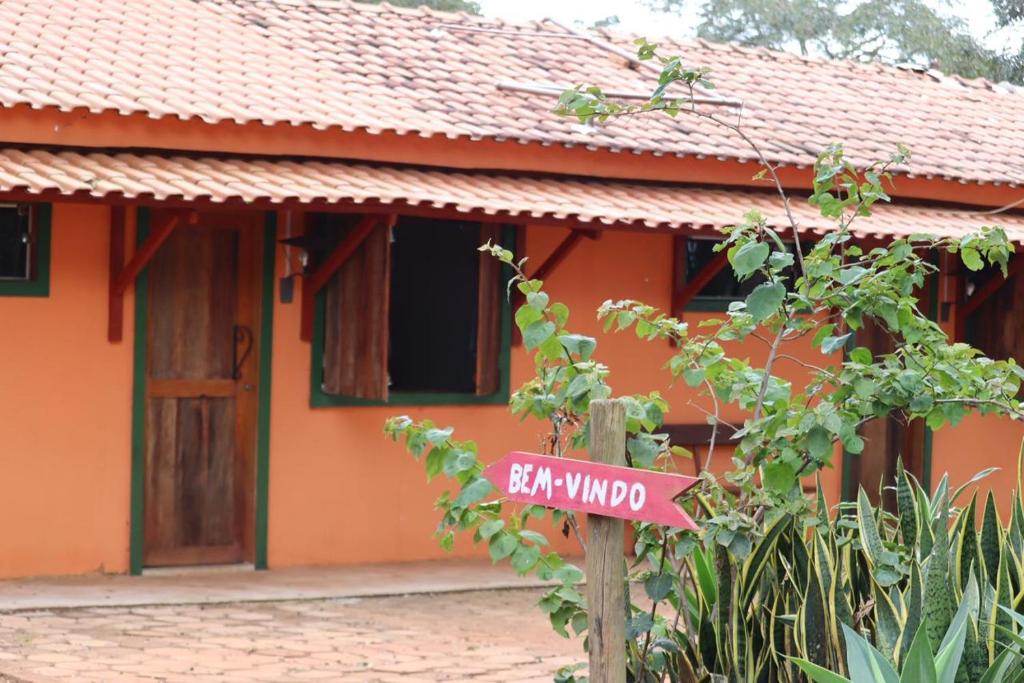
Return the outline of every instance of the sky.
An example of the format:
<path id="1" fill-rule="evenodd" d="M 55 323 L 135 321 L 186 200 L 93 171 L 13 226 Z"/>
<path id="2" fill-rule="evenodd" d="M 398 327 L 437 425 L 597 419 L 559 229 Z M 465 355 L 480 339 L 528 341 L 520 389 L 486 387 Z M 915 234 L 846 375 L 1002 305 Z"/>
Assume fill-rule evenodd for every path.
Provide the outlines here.
<path id="1" fill-rule="evenodd" d="M 684 37 L 693 35 L 695 26 L 699 20 L 698 10 L 701 0 L 690 0 L 681 16 L 658 14 L 646 9 L 640 0 L 478 0 L 484 14 L 514 20 L 551 18 L 561 22 L 583 28 L 610 16 L 619 16 L 621 29 L 653 38 L 660 36 Z M 1022 38 L 1019 31 L 1009 35 L 1005 32 L 992 33 L 995 21 L 989 3 L 984 0 L 951 0 L 947 2 L 936 0 L 935 4 L 942 12 L 956 14 L 967 20 L 973 33 L 984 40 L 991 48 L 1000 49 Z"/>

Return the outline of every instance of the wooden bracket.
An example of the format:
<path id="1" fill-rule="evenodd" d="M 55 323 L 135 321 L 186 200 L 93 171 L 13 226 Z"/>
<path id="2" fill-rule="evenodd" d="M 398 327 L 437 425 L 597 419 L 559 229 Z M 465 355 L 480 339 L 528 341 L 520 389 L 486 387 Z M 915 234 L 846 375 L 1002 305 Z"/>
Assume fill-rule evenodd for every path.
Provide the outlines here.
<path id="1" fill-rule="evenodd" d="M 955 341 L 966 341 L 966 326 L 968 317 L 973 313 L 992 296 L 1002 288 L 1007 281 L 1024 271 L 1024 258 L 1019 257 L 1011 260 L 1008 267 L 1005 279 L 998 274 L 991 278 L 967 299 L 963 301 L 956 314 L 956 336 Z"/>
<path id="2" fill-rule="evenodd" d="M 582 239 L 596 240 L 601 238 L 602 233 L 590 230 L 572 229 L 568 235 L 558 244 L 535 271 L 529 275 L 529 279 L 546 280 L 568 256 Z M 511 304 L 512 312 L 514 313 L 523 302 L 523 294 L 517 290 L 513 290 Z M 521 344 L 521 334 L 517 327 L 513 324 L 512 343 L 515 347 Z M 517 245 L 517 255 L 524 252 L 523 246 Z"/>
<path id="3" fill-rule="evenodd" d="M 356 251 L 372 231 L 383 224 L 389 226 L 394 224 L 395 216 L 368 215 L 361 219 L 318 267 L 315 271 L 303 278 L 300 327 L 300 339 L 308 343 L 312 339 L 315 298 L 317 294 Z"/>
<path id="4" fill-rule="evenodd" d="M 573 229 L 542 263 L 530 277 L 530 279 L 544 280 L 558 267 L 573 250 L 582 238 L 595 240 L 600 238 L 601 233 L 596 231 Z"/>
<path id="5" fill-rule="evenodd" d="M 123 339 L 123 304 L 124 294 L 155 255 L 160 247 L 180 223 L 182 218 L 181 214 L 170 214 L 145 240 L 137 249 L 128 263 L 124 265 L 125 247 L 125 209 L 122 205 L 111 208 L 110 245 L 110 264 L 108 310 L 108 341 L 119 342 Z M 189 212 L 189 223 L 197 223 L 197 212 Z"/>
<path id="6" fill-rule="evenodd" d="M 683 285 L 680 281 L 679 273 L 674 275 L 674 286 L 679 287 L 677 291 L 673 292 L 671 307 L 672 315 L 680 316 L 695 296 L 717 276 L 728 264 L 727 251 L 718 252 L 715 257 L 696 273 L 694 277 Z"/>

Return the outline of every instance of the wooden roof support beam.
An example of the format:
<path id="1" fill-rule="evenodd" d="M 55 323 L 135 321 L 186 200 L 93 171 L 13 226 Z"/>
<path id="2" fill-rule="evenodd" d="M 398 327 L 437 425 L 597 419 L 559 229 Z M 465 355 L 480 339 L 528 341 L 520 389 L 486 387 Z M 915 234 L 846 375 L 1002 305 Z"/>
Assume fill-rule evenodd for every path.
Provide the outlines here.
<path id="1" fill-rule="evenodd" d="M 312 339 L 315 297 L 319 292 L 356 251 L 374 229 L 382 225 L 392 226 L 395 221 L 395 215 L 367 215 L 360 220 L 351 231 L 334 249 L 313 273 L 303 278 L 300 327 L 300 339 L 308 343 Z"/>
<path id="2" fill-rule="evenodd" d="M 578 229 L 572 229 L 568 235 L 558 244 L 535 271 L 529 275 L 530 279 L 543 280 L 547 279 L 568 256 L 583 238 L 594 240 L 600 239 L 602 233 L 598 231 Z M 524 297 L 517 289 L 512 291 L 511 306 L 513 315 L 522 303 Z M 513 325 L 512 332 L 512 346 L 518 346 L 522 343 L 521 333 L 517 326 Z M 517 243 L 517 257 L 524 248 Z"/>
<path id="3" fill-rule="evenodd" d="M 119 342 L 123 339 L 123 304 L 124 294 L 155 255 L 159 248 L 181 222 L 181 214 L 172 214 L 153 231 L 138 248 L 128 263 L 124 265 L 125 245 L 125 210 L 123 206 L 115 206 L 111 208 L 110 244 L 110 272 L 108 306 L 108 341 Z M 189 217 L 191 223 L 197 222 L 196 212 L 190 212 Z"/>
<path id="4" fill-rule="evenodd" d="M 573 229 L 542 263 L 530 277 L 530 279 L 544 280 L 557 268 L 574 249 L 581 239 L 585 238 L 595 240 L 600 238 L 601 233 L 587 230 Z"/>
<path id="5" fill-rule="evenodd" d="M 1005 279 L 996 274 L 990 279 L 961 304 L 956 315 L 956 341 L 965 341 L 967 319 L 972 314 L 983 304 L 1003 287 L 1008 280 L 1024 271 L 1024 257 L 1019 257 L 1011 259 Z"/>

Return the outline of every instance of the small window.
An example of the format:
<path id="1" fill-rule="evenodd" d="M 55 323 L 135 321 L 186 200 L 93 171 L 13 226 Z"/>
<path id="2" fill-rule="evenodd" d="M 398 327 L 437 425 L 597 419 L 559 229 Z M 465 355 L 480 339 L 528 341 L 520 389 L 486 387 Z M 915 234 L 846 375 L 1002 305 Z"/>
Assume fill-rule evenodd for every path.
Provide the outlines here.
<path id="1" fill-rule="evenodd" d="M 501 241 L 500 227 L 475 223 L 401 217 L 390 229 L 382 223 L 374 229 L 328 284 L 318 303 L 314 344 L 313 405 L 464 403 L 504 401 L 508 391 L 508 351 L 510 326 L 501 266 L 492 256 L 477 251 L 482 242 Z M 310 217 L 306 242 L 319 251 L 312 261 L 323 259 L 363 218 L 322 214 Z"/>
<path id="2" fill-rule="evenodd" d="M 730 302 L 744 299 L 760 284 L 764 282 L 763 276 L 756 274 L 741 282 L 737 280 L 727 262 L 701 289 L 686 306 L 687 310 L 702 311 L 723 311 L 727 309 Z M 677 292 L 684 288 L 697 277 L 705 268 L 714 267 L 716 262 L 720 261 L 722 252 L 714 251 L 720 240 L 682 237 L 675 237 L 675 275 Z M 795 245 L 788 243 L 791 251 L 795 254 Z"/>
<path id="3" fill-rule="evenodd" d="M 16 204 L 0 204 L 0 296 L 47 296 L 49 292 L 50 226 L 50 205 L 20 203 Z"/>

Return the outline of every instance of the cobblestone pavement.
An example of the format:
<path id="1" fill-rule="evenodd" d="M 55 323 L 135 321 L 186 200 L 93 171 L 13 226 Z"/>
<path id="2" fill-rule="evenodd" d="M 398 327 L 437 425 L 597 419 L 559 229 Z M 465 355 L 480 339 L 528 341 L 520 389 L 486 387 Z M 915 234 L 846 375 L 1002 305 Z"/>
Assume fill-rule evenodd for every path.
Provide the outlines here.
<path id="1" fill-rule="evenodd" d="M 545 616 L 534 606 L 541 592 L 533 589 L 377 598 L 279 602 L 53 610 L 0 614 L 0 680 L 51 681 L 340 681 L 417 683 L 443 681 L 550 682 L 557 667 L 584 659 L 579 642 L 562 639 L 552 632 Z"/>

